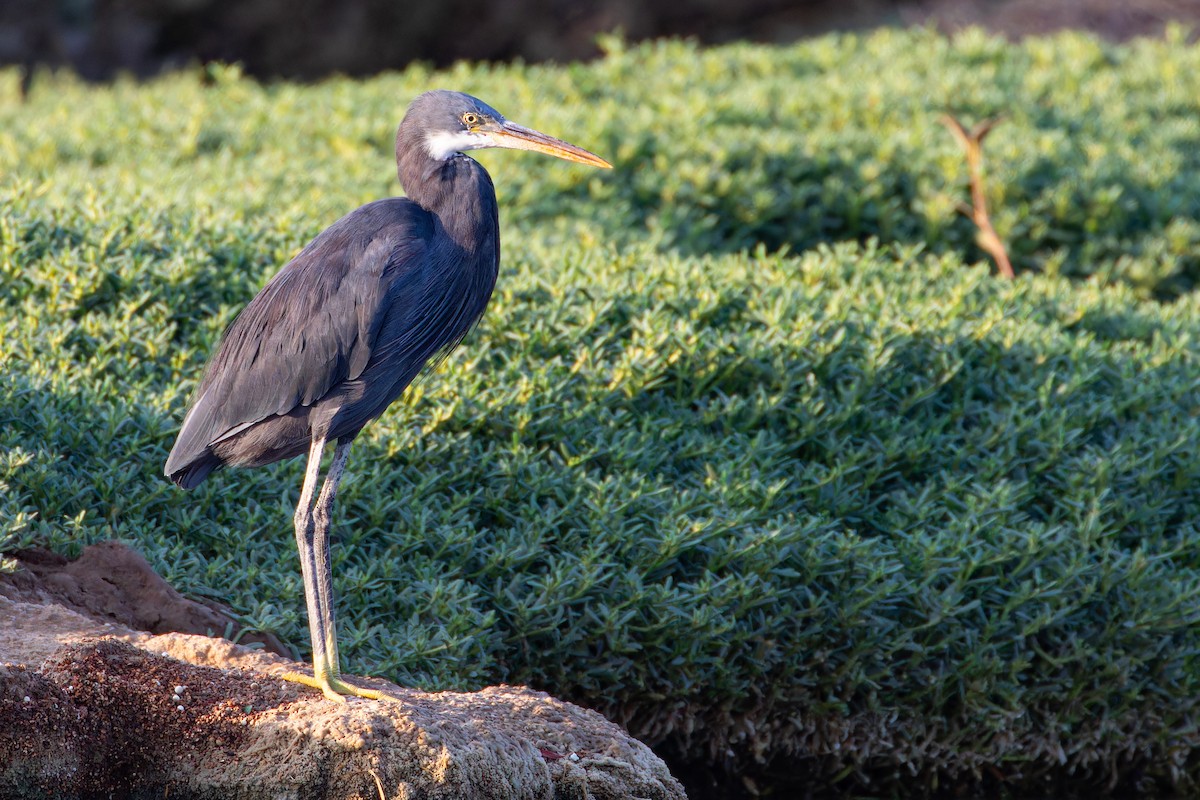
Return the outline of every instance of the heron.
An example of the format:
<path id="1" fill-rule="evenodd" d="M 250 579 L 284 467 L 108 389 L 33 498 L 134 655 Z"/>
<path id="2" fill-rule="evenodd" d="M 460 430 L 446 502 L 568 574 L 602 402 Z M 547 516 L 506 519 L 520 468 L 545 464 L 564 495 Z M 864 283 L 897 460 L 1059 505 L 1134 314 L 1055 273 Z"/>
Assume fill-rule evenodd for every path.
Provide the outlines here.
<path id="1" fill-rule="evenodd" d="M 399 397 L 418 374 L 454 349 L 484 313 L 498 276 L 500 252 L 498 209 L 494 186 L 488 172 L 465 152 L 485 148 L 528 150 L 595 167 L 612 168 L 609 162 L 582 148 L 512 122 L 481 100 L 460 92 L 436 90 L 413 99 L 396 132 L 395 151 L 398 179 L 407 197 L 380 199 L 355 209 L 322 232 L 275 274 L 228 326 L 204 372 L 165 465 L 164 474 L 184 490 L 194 488 L 216 469 L 260 466 L 308 453 L 293 525 L 301 563 L 312 649 L 313 676 L 291 671 L 285 678 L 320 690 L 329 699 L 345 703 L 346 695 L 382 700 L 383 693 L 357 686 L 342 677 L 337 645 L 329 541 L 334 502 L 355 436 Z M 334 453 L 322 480 L 322 460 L 331 442 Z"/>

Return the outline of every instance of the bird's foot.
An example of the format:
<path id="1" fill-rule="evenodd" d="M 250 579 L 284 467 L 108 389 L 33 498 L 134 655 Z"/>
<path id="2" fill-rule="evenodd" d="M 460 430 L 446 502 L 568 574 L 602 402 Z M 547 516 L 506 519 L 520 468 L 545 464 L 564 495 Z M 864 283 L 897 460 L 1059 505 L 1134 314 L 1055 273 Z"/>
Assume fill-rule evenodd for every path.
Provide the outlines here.
<path id="1" fill-rule="evenodd" d="M 342 680 L 339 674 L 320 674 L 315 677 L 297 672 L 286 672 L 281 677 L 285 680 L 295 682 L 321 691 L 327 699 L 340 703 L 346 703 L 346 696 L 351 696 L 374 700 L 385 700 L 396 701 L 396 699 L 379 690 L 361 688 Z"/>

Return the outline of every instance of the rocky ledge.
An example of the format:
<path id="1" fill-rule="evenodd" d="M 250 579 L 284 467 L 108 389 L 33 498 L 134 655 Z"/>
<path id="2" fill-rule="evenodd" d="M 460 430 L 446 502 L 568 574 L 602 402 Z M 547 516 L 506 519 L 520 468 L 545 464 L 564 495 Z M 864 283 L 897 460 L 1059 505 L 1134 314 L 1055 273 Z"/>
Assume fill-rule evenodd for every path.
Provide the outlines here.
<path id="1" fill-rule="evenodd" d="M 308 689 L 279 679 L 283 672 L 305 668 L 280 655 L 197 634 L 144 632 L 112 620 L 140 604 L 113 602 L 110 609 L 88 614 L 87 598 L 97 593 L 113 598 L 122 594 L 120 575 L 135 575 L 134 586 L 157 595 L 160 609 L 191 603 L 165 585 L 156 585 L 139 556 L 112 544 L 83 558 L 105 559 L 104 586 L 90 592 L 86 576 L 68 574 L 70 563 L 41 557 L 0 580 L 0 798 L 131 796 L 183 798 L 549 798 L 674 800 L 684 798 L 683 788 L 649 749 L 600 715 L 524 687 L 498 686 L 471 693 L 427 693 L 367 678 L 362 684 L 383 690 L 391 700 L 335 703 Z M 122 550 L 133 567 L 123 572 L 111 563 Z M 210 625 L 212 608 L 194 609 L 200 624 Z"/>

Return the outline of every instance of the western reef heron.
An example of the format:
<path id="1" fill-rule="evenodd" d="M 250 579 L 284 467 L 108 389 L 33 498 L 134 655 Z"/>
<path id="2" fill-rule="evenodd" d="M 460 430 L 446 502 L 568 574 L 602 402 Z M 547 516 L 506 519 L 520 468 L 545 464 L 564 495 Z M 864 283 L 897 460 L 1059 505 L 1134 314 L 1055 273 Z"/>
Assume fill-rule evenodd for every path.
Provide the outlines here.
<path id="1" fill-rule="evenodd" d="M 378 200 L 357 208 L 325 230 L 284 266 L 230 324 L 205 371 L 163 472 L 182 488 L 191 489 L 223 466 L 259 466 L 306 453 L 309 457 L 293 523 L 301 560 L 313 654 L 314 677 L 291 672 L 287 678 L 319 689 L 329 698 L 341 701 L 348 695 L 379 699 L 382 693 L 352 685 L 341 678 L 335 629 L 329 535 L 334 500 L 353 440 L 367 423 L 381 415 L 428 363 L 454 348 L 484 313 L 500 268 L 498 209 L 493 183 L 483 167 L 463 153 L 476 148 L 526 149 L 593 166 L 611 168 L 608 162 L 582 148 L 510 122 L 481 100 L 455 91 L 430 91 L 413 100 L 397 130 L 395 149 L 398 177 L 407 197 Z M 321 483 L 321 462 L 327 443 L 336 441 L 332 461 Z"/>

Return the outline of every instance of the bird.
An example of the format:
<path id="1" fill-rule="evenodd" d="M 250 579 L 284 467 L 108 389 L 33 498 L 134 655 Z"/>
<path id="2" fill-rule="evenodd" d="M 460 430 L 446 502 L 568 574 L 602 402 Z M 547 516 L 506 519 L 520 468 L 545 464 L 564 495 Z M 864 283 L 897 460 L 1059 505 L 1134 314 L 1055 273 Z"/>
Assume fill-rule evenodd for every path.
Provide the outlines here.
<path id="1" fill-rule="evenodd" d="M 221 467 L 254 467 L 308 454 L 293 525 L 301 562 L 312 650 L 313 676 L 291 671 L 285 678 L 319 690 L 329 699 L 344 703 L 347 697 L 386 699 L 382 692 L 357 686 L 342 677 L 337 644 L 329 540 L 335 498 L 354 438 L 404 392 L 416 377 L 455 348 L 483 315 L 498 277 L 500 258 L 498 204 L 489 173 L 465 152 L 487 148 L 528 150 L 608 170 L 612 164 L 587 150 L 510 121 L 485 102 L 462 92 L 435 89 L 413 99 L 398 127 L 395 140 L 396 171 L 405 196 L 371 201 L 334 222 L 278 271 L 230 323 L 204 371 L 164 467 L 164 474 L 184 490 L 192 489 Z M 334 453 L 322 480 L 322 460 L 330 443 Z"/>

